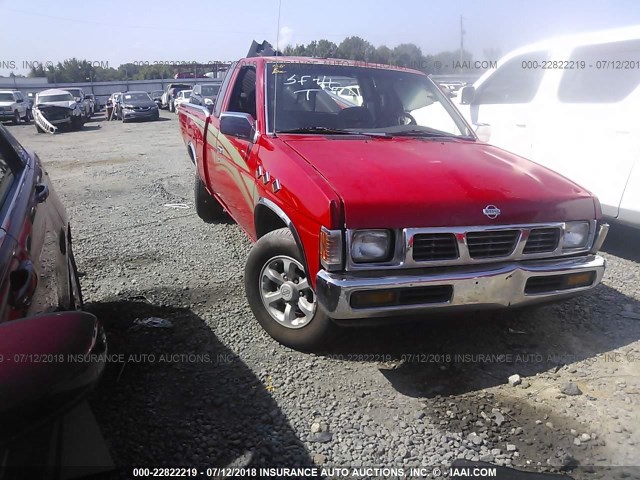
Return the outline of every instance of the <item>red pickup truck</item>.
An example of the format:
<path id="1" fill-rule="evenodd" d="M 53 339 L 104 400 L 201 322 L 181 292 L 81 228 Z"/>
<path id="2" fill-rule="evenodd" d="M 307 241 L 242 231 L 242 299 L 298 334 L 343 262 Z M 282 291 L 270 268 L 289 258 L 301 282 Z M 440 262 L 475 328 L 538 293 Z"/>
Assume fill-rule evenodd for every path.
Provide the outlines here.
<path id="1" fill-rule="evenodd" d="M 211 223 L 228 212 L 255 243 L 245 267 L 246 296 L 258 321 L 273 338 L 294 348 L 307 349 L 327 338 L 335 323 L 354 323 L 373 317 L 393 317 L 449 310 L 514 307 L 561 299 L 593 289 L 602 279 L 606 261 L 596 254 L 608 232 L 597 198 L 566 178 L 530 161 L 479 141 L 471 127 L 428 76 L 413 70 L 348 61 L 275 56 L 249 58 L 233 63 L 223 82 L 212 113 L 201 107 L 184 103 L 179 109 L 179 121 L 189 156 L 195 164 L 195 207 L 200 218 Z M 355 87 L 351 97 L 338 94 L 347 86 Z"/>

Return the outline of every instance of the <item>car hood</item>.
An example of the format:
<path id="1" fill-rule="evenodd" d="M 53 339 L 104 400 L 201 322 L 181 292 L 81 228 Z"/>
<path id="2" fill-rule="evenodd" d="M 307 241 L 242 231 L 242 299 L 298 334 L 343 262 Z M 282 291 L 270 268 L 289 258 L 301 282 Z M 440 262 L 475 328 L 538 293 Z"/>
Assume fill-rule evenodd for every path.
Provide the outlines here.
<path id="1" fill-rule="evenodd" d="M 68 108 L 73 109 L 77 107 L 79 108 L 79 105 L 74 101 L 59 101 L 57 102 L 52 102 L 40 103 L 36 106 L 38 107 L 42 107 L 51 106 L 64 107 Z"/>
<path id="2" fill-rule="evenodd" d="M 131 105 L 135 107 L 153 107 L 156 105 L 154 101 L 146 100 L 140 100 L 136 101 L 128 101 L 120 102 L 124 105 Z"/>
<path id="3" fill-rule="evenodd" d="M 343 200 L 346 226 L 352 228 L 494 225 L 592 219 L 596 217 L 596 204 L 591 193 L 558 174 L 535 163 L 492 146 L 478 142 L 450 139 L 445 140 L 397 138 L 390 139 L 356 138 L 344 136 L 298 137 L 280 135 L 281 139 L 312 165 L 327 181 Z M 498 218 L 490 219 L 482 211 L 488 206 L 494 206 L 501 210 Z"/>
<path id="4" fill-rule="evenodd" d="M 0 106 L 9 106 L 13 104 L 15 102 L 9 101 L 0 101 Z"/>

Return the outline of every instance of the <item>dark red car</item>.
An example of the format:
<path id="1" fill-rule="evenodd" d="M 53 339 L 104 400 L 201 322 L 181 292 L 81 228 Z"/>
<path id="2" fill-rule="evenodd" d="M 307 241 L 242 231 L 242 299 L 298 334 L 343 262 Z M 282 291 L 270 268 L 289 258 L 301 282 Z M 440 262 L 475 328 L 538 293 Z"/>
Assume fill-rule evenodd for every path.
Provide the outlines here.
<path id="1" fill-rule="evenodd" d="M 33 431 L 54 420 L 78 402 L 99 378 L 105 364 L 106 340 L 102 326 L 92 314 L 76 311 L 84 306 L 72 249 L 71 230 L 65 210 L 54 191 L 48 174 L 34 153 L 26 150 L 4 127 L 0 126 L 0 425 L 0 455 L 3 459 L 3 467 L 24 468 L 24 448 L 17 448 L 16 443 Z M 37 466 L 38 459 L 32 455 L 28 460 L 30 467 Z M 23 478 L 39 478 L 38 472 Z"/>
<path id="2" fill-rule="evenodd" d="M 468 309 L 505 308 L 563 299 L 593 289 L 602 279 L 606 261 L 596 254 L 608 231 L 597 198 L 573 182 L 533 162 L 480 141 L 444 93 L 424 73 L 394 67 L 342 60 L 283 57 L 249 57 L 231 66 L 223 82 L 212 113 L 200 107 L 186 103 L 178 109 L 182 133 L 190 158 L 196 163 L 195 198 L 197 212 L 204 220 L 213 221 L 226 210 L 256 243 L 245 267 L 246 296 L 259 323 L 279 342 L 304 349 L 325 338 L 335 322 L 356 325 L 369 318 Z M 347 103 L 325 87 L 336 80 L 358 87 L 359 95 Z"/>

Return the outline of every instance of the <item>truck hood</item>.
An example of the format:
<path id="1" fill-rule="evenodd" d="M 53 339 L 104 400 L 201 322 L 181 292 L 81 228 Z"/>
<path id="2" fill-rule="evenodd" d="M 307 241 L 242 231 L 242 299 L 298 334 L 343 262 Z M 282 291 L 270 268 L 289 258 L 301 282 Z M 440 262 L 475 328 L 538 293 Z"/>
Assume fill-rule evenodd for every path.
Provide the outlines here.
<path id="1" fill-rule="evenodd" d="M 343 200 L 346 226 L 350 228 L 360 228 L 494 225 L 596 219 L 596 206 L 592 194 L 560 175 L 535 163 L 492 146 L 476 142 L 452 139 L 441 140 L 406 138 L 380 139 L 339 136 L 290 137 L 280 136 L 282 140 L 304 158 L 322 175 Z M 499 216 L 492 220 L 482 212 L 487 206 L 496 206 L 500 211 Z"/>
<path id="2" fill-rule="evenodd" d="M 13 105 L 14 102 L 10 101 L 0 101 L 0 107 L 9 106 Z"/>

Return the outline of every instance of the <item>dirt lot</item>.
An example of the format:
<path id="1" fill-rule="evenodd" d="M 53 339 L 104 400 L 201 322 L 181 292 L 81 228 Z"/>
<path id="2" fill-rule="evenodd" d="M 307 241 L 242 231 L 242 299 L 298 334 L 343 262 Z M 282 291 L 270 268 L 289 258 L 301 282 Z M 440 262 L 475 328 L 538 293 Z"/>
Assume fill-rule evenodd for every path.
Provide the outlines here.
<path id="1" fill-rule="evenodd" d="M 232 221 L 207 226 L 195 216 L 192 195 L 194 170 L 184 148 L 176 116 L 164 111 L 159 122 L 121 124 L 97 118 L 80 131 L 54 135 L 37 134 L 33 125 L 7 127 L 27 147 L 39 153 L 72 219 L 76 254 L 88 308 L 106 322 L 113 360 L 90 401 L 118 466 L 229 466 L 338 466 L 435 467 L 462 458 L 569 472 L 575 478 L 640 478 L 640 447 L 640 233 L 617 227 L 604 247 L 609 266 L 603 284 L 589 295 L 558 304 L 520 312 L 458 316 L 376 328 L 346 330 L 330 351 L 304 355 L 276 344 L 258 327 L 243 296 L 243 267 L 251 244 Z M 148 328 L 134 322 L 151 317 L 170 320 L 171 328 Z M 523 383 L 511 387 L 506 379 L 519 373 Z"/>

